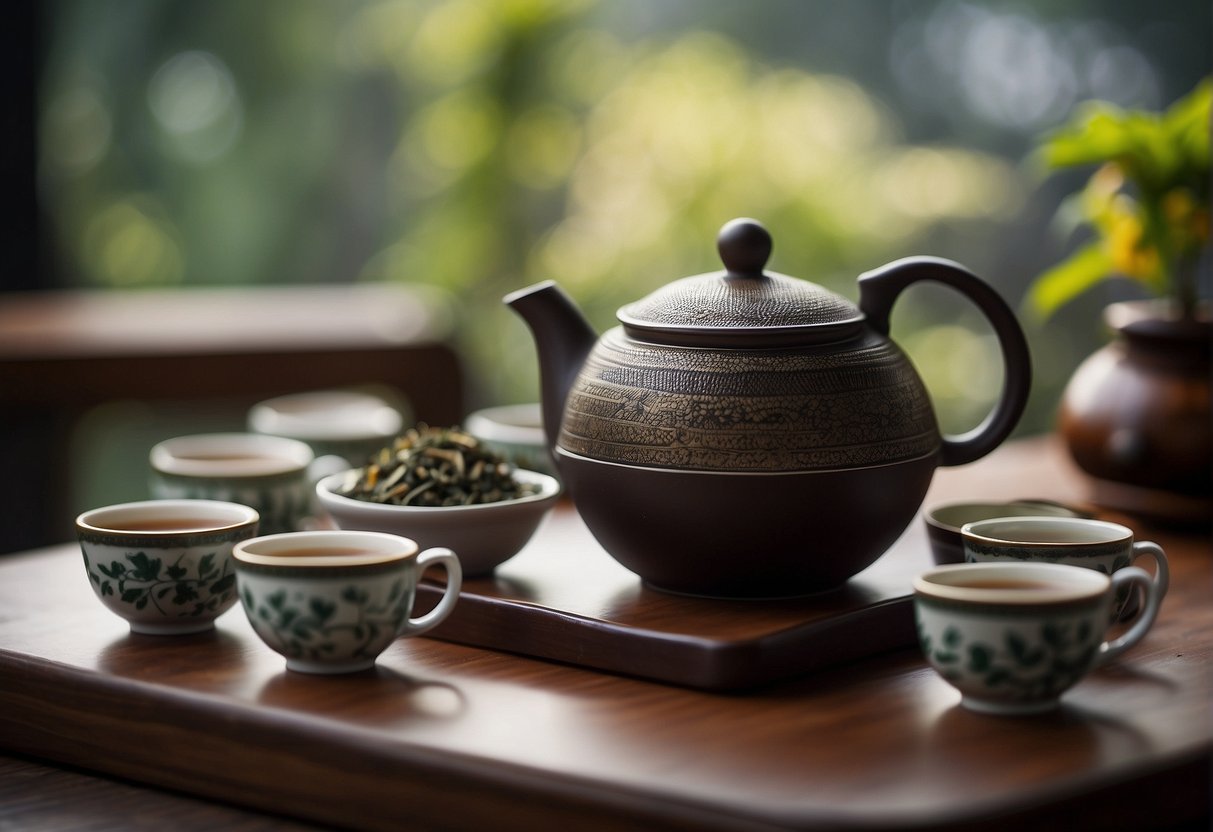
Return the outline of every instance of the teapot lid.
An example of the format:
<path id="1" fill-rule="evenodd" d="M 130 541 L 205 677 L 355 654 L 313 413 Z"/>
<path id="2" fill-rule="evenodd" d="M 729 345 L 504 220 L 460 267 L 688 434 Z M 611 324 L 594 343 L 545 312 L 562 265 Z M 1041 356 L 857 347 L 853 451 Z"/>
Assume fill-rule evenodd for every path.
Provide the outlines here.
<path id="1" fill-rule="evenodd" d="M 862 329 L 866 316 L 848 300 L 816 284 L 763 269 L 772 251 L 772 239 L 766 228 L 753 219 L 738 218 L 722 226 L 716 245 L 726 270 L 682 278 L 655 291 L 648 296 L 621 308 L 616 315 L 626 331 L 635 338 L 657 343 L 686 346 L 763 348 L 825 343 L 850 338 Z"/>

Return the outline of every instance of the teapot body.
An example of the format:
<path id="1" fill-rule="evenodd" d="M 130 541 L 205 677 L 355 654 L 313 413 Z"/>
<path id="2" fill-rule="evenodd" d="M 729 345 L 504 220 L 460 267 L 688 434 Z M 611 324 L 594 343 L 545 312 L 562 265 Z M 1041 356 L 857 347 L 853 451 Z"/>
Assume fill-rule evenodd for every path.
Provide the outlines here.
<path id="1" fill-rule="evenodd" d="M 899 536 L 919 508 L 936 467 L 941 439 L 927 390 L 907 358 L 891 340 L 867 328 L 847 342 L 770 350 L 710 350 L 650 344 L 632 339 L 619 326 L 606 332 L 594 346 L 569 390 L 555 453 L 556 462 L 585 522 L 612 556 L 658 589 L 693 595 L 763 598 L 805 594 L 839 585 L 875 561 Z"/>
<path id="2" fill-rule="evenodd" d="M 846 342 L 777 349 L 708 349 L 652 344 L 630 338 L 620 326 L 607 331 L 590 352 L 566 396 L 557 447 L 577 456 L 630 465 L 689 471 L 762 473 L 819 471 L 869 467 L 935 455 L 941 441 L 929 395 L 906 355 L 889 339 L 867 328 Z"/>

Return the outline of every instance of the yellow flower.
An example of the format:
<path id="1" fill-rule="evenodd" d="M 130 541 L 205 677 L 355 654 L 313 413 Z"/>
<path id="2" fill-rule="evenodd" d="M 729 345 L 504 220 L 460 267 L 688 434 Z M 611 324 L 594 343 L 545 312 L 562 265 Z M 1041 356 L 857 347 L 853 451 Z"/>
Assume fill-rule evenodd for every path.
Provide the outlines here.
<path id="1" fill-rule="evenodd" d="M 1158 253 L 1154 246 L 1143 243 L 1144 228 L 1136 213 L 1124 209 L 1123 205 L 1110 216 L 1105 239 L 1111 263 L 1118 272 L 1130 277 L 1145 281 L 1150 281 L 1157 278 L 1161 264 Z"/>

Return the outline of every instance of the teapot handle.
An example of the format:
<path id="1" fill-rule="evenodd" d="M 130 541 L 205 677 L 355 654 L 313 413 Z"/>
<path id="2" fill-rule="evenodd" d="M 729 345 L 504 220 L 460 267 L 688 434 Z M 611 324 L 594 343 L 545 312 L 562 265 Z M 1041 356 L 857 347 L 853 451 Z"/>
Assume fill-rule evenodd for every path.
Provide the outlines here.
<path id="1" fill-rule="evenodd" d="M 999 341 L 1004 367 L 1004 377 L 1000 398 L 984 421 L 975 428 L 961 435 L 943 437 L 940 453 L 940 465 L 945 466 L 961 465 L 979 459 L 997 447 L 1013 430 L 1026 405 L 1031 383 L 1031 367 L 1029 350 L 1022 330 L 1010 307 L 989 285 L 956 262 L 933 257 L 912 257 L 898 260 L 861 275 L 859 305 L 873 329 L 888 336 L 890 311 L 902 291 L 915 282 L 926 280 L 942 283 L 960 292 L 976 305 L 990 323 Z"/>

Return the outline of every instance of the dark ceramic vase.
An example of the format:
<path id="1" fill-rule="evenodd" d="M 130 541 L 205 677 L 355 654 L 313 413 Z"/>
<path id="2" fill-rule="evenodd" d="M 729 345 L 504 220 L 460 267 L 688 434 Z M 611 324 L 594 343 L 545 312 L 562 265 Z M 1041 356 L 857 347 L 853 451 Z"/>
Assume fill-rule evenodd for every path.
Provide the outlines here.
<path id="1" fill-rule="evenodd" d="M 1213 346 L 1213 322 L 1207 308 L 1194 317 L 1177 317 L 1161 304 L 1146 301 L 1114 304 L 1107 309 L 1104 318 L 1116 336 L 1079 366 L 1064 392 L 1058 427 L 1077 465 L 1092 478 L 1092 499 L 1101 506 L 1164 522 L 1207 524 L 1213 516 L 1213 418 L 1210 390 L 1210 357 Z"/>

